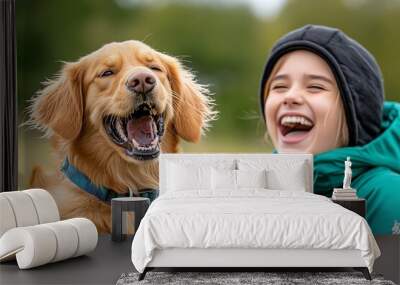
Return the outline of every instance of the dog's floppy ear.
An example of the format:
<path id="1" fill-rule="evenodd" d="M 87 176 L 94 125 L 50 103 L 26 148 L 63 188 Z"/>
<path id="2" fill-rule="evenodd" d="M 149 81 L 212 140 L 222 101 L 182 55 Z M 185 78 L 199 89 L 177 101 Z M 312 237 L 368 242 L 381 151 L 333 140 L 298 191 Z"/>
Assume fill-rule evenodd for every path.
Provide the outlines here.
<path id="1" fill-rule="evenodd" d="M 178 60 L 170 56 L 163 54 L 162 58 L 168 69 L 168 77 L 173 93 L 173 107 L 174 111 L 173 124 L 178 135 L 187 141 L 192 142 L 198 142 L 203 131 L 208 128 L 210 121 L 215 119 L 215 116 L 217 112 L 212 109 L 213 105 L 213 101 L 208 97 L 209 93 L 208 89 L 204 86 L 196 82 L 193 74 L 182 66 Z"/>
<path id="2" fill-rule="evenodd" d="M 68 140 L 73 140 L 78 136 L 82 128 L 84 107 L 83 96 L 83 70 L 79 63 L 66 63 L 61 72 L 55 80 L 51 80 L 45 83 L 46 87 L 38 92 L 38 94 L 33 101 L 31 108 L 31 120 L 42 129 L 53 132 Z"/>

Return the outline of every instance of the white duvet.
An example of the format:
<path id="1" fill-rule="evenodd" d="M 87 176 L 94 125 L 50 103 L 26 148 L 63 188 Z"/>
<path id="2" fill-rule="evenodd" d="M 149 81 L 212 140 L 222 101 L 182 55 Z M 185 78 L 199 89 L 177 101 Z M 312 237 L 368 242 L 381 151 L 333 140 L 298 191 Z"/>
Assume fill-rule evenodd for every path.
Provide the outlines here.
<path id="1" fill-rule="evenodd" d="M 378 247 L 367 223 L 362 217 L 334 203 L 325 197 L 305 192 L 268 190 L 264 189 L 242 189 L 238 191 L 219 191 L 215 193 L 192 191 L 173 192 L 162 195 L 153 202 L 140 224 L 132 244 L 132 261 L 136 269 L 141 273 L 152 258 L 155 249 L 176 248 L 272 248 L 277 249 L 286 248 L 293 249 L 297 248 L 306 249 L 358 249 L 371 273 L 374 261 L 380 254 Z"/>

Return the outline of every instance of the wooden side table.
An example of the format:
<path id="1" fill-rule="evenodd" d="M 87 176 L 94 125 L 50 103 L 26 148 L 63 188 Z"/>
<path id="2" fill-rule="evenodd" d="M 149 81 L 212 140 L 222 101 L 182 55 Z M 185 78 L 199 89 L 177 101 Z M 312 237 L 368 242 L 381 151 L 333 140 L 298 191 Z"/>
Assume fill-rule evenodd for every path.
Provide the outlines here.
<path id="1" fill-rule="evenodd" d="M 112 216 L 112 235 L 111 237 L 113 241 L 121 241 L 126 239 L 127 235 L 129 235 L 128 228 L 132 228 L 133 224 L 133 221 L 129 221 L 129 218 L 134 216 L 134 231 L 136 232 L 142 219 L 144 216 L 150 204 L 150 199 L 141 197 L 121 197 L 119 198 L 114 198 L 111 200 Z"/>
<path id="2" fill-rule="evenodd" d="M 366 212 L 366 200 L 361 198 L 357 198 L 357 199 L 348 200 L 332 199 L 333 202 L 338 204 L 345 208 L 350 210 L 356 213 L 365 218 Z"/>

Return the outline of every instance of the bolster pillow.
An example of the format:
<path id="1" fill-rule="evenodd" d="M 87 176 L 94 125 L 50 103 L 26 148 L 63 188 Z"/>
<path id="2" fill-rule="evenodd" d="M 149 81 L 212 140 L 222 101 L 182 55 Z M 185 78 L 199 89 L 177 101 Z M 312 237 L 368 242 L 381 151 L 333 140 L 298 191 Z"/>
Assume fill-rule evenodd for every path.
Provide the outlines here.
<path id="1" fill-rule="evenodd" d="M 97 230 L 93 222 L 85 218 L 77 218 L 61 221 L 57 206 L 52 196 L 48 191 L 41 189 L 28 189 L 30 190 L 5 192 L 0 193 L 0 262 L 15 259 L 16 257 L 19 269 L 26 269 L 61 260 L 82 255 L 94 250 L 97 244 L 98 238 Z"/>
<path id="2" fill-rule="evenodd" d="M 41 189 L 28 189 L 30 190 L 5 192 L 0 193 L 0 214 L 1 218 L 0 225 L 0 237 L 10 229 L 17 227 L 33 226 L 34 225 L 59 221 L 60 217 L 57 206 L 52 196 L 48 191 Z"/>
<path id="3" fill-rule="evenodd" d="M 26 269 L 61 260 L 82 255 L 94 250 L 97 244 L 98 236 L 97 230 L 93 222 L 85 218 L 75 218 L 67 220 L 32 226 L 14 228 L 7 231 L 0 239 L 0 261 L 10 260 L 16 257 L 18 265 L 20 269 Z"/>

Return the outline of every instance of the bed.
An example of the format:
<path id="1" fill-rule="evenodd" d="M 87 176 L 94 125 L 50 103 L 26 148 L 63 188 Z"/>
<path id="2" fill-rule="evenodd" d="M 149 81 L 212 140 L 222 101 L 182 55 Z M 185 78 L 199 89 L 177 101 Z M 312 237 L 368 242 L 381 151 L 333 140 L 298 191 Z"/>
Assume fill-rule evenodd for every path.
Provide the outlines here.
<path id="1" fill-rule="evenodd" d="M 313 159 L 311 155 L 299 154 L 161 154 L 159 166 L 160 182 L 160 195 L 151 205 L 137 230 L 132 245 L 132 262 L 140 274 L 139 280 L 143 279 L 147 271 L 157 268 L 189 267 L 202 268 L 236 268 L 242 271 L 246 268 L 297 267 L 350 267 L 361 270 L 366 278 L 370 279 L 374 261 L 379 256 L 380 252 L 370 229 L 364 218 L 334 203 L 328 198 L 313 194 Z"/>

